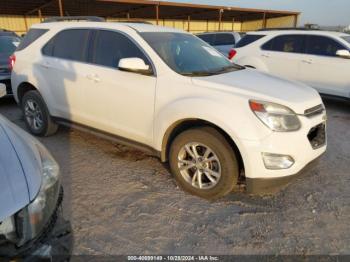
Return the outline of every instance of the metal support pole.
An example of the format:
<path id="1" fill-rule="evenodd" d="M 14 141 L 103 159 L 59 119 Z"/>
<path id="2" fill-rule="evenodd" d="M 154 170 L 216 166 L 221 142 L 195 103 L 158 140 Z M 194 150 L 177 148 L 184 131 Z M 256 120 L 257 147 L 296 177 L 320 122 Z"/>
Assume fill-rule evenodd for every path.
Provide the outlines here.
<path id="1" fill-rule="evenodd" d="M 207 18 L 206 25 L 206 30 L 208 33 L 209 29 L 209 20 Z"/>
<path id="2" fill-rule="evenodd" d="M 61 18 L 63 15 L 64 17 L 63 7 L 62 0 L 58 0 L 59 10 Z"/>
<path id="3" fill-rule="evenodd" d="M 190 32 L 190 26 L 191 18 L 192 17 L 188 16 L 188 30 L 186 31 Z"/>
<path id="4" fill-rule="evenodd" d="M 28 30 L 28 28 L 27 17 L 28 16 L 24 15 L 24 20 L 26 33 Z"/>
<path id="5" fill-rule="evenodd" d="M 217 30 L 221 31 L 222 17 L 224 11 L 225 10 L 221 9 L 219 11 L 219 29 Z"/>
<path id="6" fill-rule="evenodd" d="M 127 17 L 128 22 L 130 19 L 130 13 L 128 11 L 126 15 Z"/>
<path id="7" fill-rule="evenodd" d="M 38 16 L 41 23 L 42 21 L 42 14 L 41 9 L 38 9 Z"/>
<path id="8" fill-rule="evenodd" d="M 298 25 L 298 15 L 295 15 L 294 20 L 294 27 L 296 28 Z"/>
<path id="9" fill-rule="evenodd" d="M 159 5 L 154 6 L 156 7 L 156 24 L 159 25 Z"/>
<path id="10" fill-rule="evenodd" d="M 234 29 L 235 19 L 233 17 L 232 22 L 232 31 L 234 31 Z"/>
<path id="11" fill-rule="evenodd" d="M 265 29 L 266 29 L 267 23 L 266 16 L 266 12 L 264 12 L 263 15 L 263 19 L 262 28 Z"/>

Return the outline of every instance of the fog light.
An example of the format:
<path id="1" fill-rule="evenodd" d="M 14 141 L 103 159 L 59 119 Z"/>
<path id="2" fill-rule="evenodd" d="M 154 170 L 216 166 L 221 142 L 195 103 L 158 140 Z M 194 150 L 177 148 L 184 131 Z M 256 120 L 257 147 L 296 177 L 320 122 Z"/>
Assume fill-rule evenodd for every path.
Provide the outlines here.
<path id="1" fill-rule="evenodd" d="M 286 155 L 275 154 L 267 153 L 262 153 L 262 155 L 265 167 L 268 169 L 276 170 L 281 169 L 287 169 L 291 167 L 294 163 L 294 159 L 290 156 Z"/>

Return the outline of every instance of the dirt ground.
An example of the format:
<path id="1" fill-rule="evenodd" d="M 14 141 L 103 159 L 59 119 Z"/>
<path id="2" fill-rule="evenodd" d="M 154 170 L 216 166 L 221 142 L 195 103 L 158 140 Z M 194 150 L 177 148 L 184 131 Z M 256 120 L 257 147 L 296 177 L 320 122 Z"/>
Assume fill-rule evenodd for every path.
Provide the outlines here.
<path id="1" fill-rule="evenodd" d="M 98 255 L 157 254 L 210 254 L 215 255 L 236 254 L 350 254 L 350 104 L 340 101 L 326 100 L 329 119 L 328 128 L 328 151 L 322 158 L 319 166 L 309 172 L 273 197 L 253 197 L 242 193 L 234 194 L 215 202 L 209 202 L 187 194 L 177 187 L 168 170 L 156 158 L 150 157 L 138 151 L 106 141 L 78 131 L 61 128 L 56 136 L 40 139 L 53 154 L 61 166 L 65 193 L 64 210 L 65 216 L 71 220 L 75 238 L 74 254 Z M 0 102 L 0 112 L 18 125 L 24 126 L 21 114 L 12 98 L 2 98 Z"/>

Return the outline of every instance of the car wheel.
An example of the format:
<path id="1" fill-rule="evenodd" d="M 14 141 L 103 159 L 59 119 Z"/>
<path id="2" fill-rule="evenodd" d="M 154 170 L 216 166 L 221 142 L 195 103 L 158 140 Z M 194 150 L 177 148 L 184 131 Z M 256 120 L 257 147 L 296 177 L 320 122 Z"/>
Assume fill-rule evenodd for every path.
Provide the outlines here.
<path id="1" fill-rule="evenodd" d="M 22 99 L 22 110 L 27 128 L 29 129 L 31 133 L 37 136 L 48 136 L 53 134 L 58 130 L 58 126 L 52 119 L 45 103 L 38 91 L 32 90 L 25 93 Z"/>
<path id="2" fill-rule="evenodd" d="M 191 129 L 183 132 L 176 137 L 170 147 L 169 159 L 171 171 L 174 175 L 177 182 L 184 190 L 194 195 L 210 200 L 216 199 L 226 195 L 231 192 L 237 184 L 239 173 L 239 165 L 235 154 L 230 145 L 222 134 L 213 128 L 209 127 L 201 127 L 199 128 Z"/>

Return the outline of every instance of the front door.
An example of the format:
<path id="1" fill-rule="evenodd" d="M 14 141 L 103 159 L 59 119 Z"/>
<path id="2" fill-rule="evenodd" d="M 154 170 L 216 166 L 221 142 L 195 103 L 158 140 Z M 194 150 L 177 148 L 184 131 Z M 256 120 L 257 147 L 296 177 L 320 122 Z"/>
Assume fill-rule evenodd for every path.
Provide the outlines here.
<path id="1" fill-rule="evenodd" d="M 90 65 L 88 71 L 86 71 L 86 77 L 91 83 L 84 88 L 85 100 L 84 110 L 87 118 L 87 124 L 103 131 L 145 144 L 152 145 L 153 135 L 154 100 L 155 100 L 156 79 L 155 75 L 150 76 L 118 70 L 119 60 L 123 58 L 140 58 L 144 60 L 146 64 L 151 65 L 149 60 L 139 46 L 138 46 L 126 35 L 117 31 L 101 30 L 96 30 L 93 44 L 91 50 Z"/>

